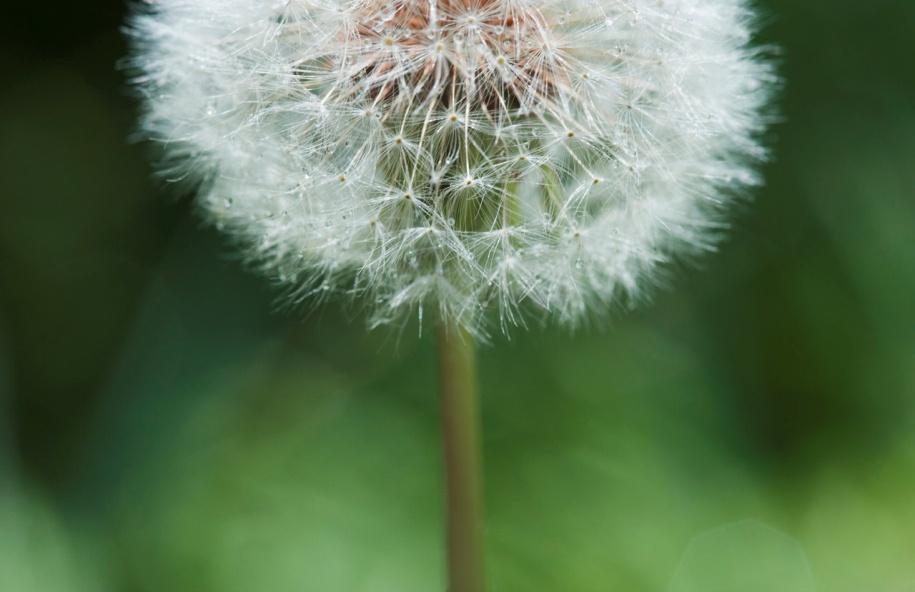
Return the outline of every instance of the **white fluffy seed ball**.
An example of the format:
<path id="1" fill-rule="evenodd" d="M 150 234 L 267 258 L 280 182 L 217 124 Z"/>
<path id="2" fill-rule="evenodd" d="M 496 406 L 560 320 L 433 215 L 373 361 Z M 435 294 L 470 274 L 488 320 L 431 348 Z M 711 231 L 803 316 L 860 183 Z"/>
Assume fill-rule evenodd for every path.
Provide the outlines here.
<path id="1" fill-rule="evenodd" d="M 441 318 L 480 333 L 494 309 L 503 328 L 523 322 L 524 310 L 540 311 L 570 324 L 639 293 L 671 258 L 711 247 L 720 233 L 720 212 L 740 189 L 757 182 L 752 166 L 766 155 L 757 139 L 767 122 L 765 107 L 775 80 L 771 66 L 751 43 L 753 15 L 745 0 L 150 0 L 130 21 L 136 85 L 145 98 L 143 130 L 166 148 L 163 169 L 169 177 L 194 180 L 206 217 L 242 240 L 250 257 L 302 299 L 322 293 L 347 292 L 370 304 L 373 322 L 380 325 L 432 306 Z"/>

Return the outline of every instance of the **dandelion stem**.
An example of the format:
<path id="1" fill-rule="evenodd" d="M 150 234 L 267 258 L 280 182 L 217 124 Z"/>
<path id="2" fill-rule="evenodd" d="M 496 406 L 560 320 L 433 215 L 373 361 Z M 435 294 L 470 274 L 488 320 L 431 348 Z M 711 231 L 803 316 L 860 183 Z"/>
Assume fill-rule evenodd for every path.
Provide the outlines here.
<path id="1" fill-rule="evenodd" d="M 482 499 L 480 433 L 474 345 L 472 337 L 462 329 L 442 324 L 438 329 L 444 473 L 445 481 L 446 545 L 448 580 L 448 592 L 484 592 L 482 519 Z"/>

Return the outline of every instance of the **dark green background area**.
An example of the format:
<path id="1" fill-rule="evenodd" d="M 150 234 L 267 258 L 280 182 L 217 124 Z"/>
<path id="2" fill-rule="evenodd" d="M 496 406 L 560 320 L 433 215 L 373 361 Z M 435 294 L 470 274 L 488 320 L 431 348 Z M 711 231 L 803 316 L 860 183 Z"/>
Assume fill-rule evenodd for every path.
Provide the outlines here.
<path id="1" fill-rule="evenodd" d="M 124 52 L 121 2 L 20 4 L 0 21 L 0 591 L 119 591 L 424 592 L 443 589 L 435 360 L 429 335 L 365 332 L 362 318 L 336 303 L 306 315 L 278 311 L 270 284 L 242 268 L 227 241 L 199 223 L 188 202 L 152 182 L 148 147 L 129 142 L 137 110 L 115 65 Z M 915 41 L 915 3 L 905 0 L 768 0 L 762 40 L 782 47 L 782 122 L 773 131 L 774 159 L 753 202 L 734 210 L 730 239 L 698 269 L 678 268 L 653 301 L 603 327 L 570 334 L 557 330 L 519 332 L 480 351 L 485 435 L 488 573 L 495 591 L 847 592 L 915 590 Z"/>

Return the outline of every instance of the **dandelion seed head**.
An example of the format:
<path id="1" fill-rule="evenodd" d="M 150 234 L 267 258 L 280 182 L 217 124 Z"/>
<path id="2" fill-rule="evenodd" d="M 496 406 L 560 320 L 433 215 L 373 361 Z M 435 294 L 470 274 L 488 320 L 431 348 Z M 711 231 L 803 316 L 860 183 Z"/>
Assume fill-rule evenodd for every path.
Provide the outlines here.
<path id="1" fill-rule="evenodd" d="M 442 317 L 482 334 L 493 316 L 503 329 L 524 322 L 526 312 L 572 324 L 643 292 L 672 259 L 712 248 L 721 233 L 723 211 L 741 190 L 758 182 L 753 166 L 767 155 L 758 138 L 768 122 L 766 105 L 777 79 L 763 50 L 751 46 L 754 16 L 745 0 L 281 0 L 156 0 L 133 14 L 130 28 L 134 82 L 144 98 L 143 130 L 165 147 L 165 176 L 195 182 L 204 214 L 241 241 L 251 258 L 301 300 L 333 290 L 353 295 L 372 306 L 372 324 L 394 323 L 413 311 L 434 307 Z"/>

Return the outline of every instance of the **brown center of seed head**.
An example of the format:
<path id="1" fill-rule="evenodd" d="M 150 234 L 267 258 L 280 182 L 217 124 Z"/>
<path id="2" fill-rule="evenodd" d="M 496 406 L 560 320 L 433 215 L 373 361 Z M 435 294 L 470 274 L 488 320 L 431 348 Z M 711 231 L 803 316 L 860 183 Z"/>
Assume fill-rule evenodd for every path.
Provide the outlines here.
<path id="1" fill-rule="evenodd" d="M 563 76 L 551 58 L 548 19 L 541 12 L 501 0 L 401 0 L 393 3 L 383 0 L 364 0 L 355 11 L 355 27 L 343 34 L 346 50 L 334 66 L 350 73 L 354 83 L 352 95 L 360 95 L 375 104 L 382 103 L 397 110 L 428 106 L 430 100 L 443 109 L 451 106 L 476 110 L 535 110 L 538 102 L 555 96 L 556 81 Z"/>

